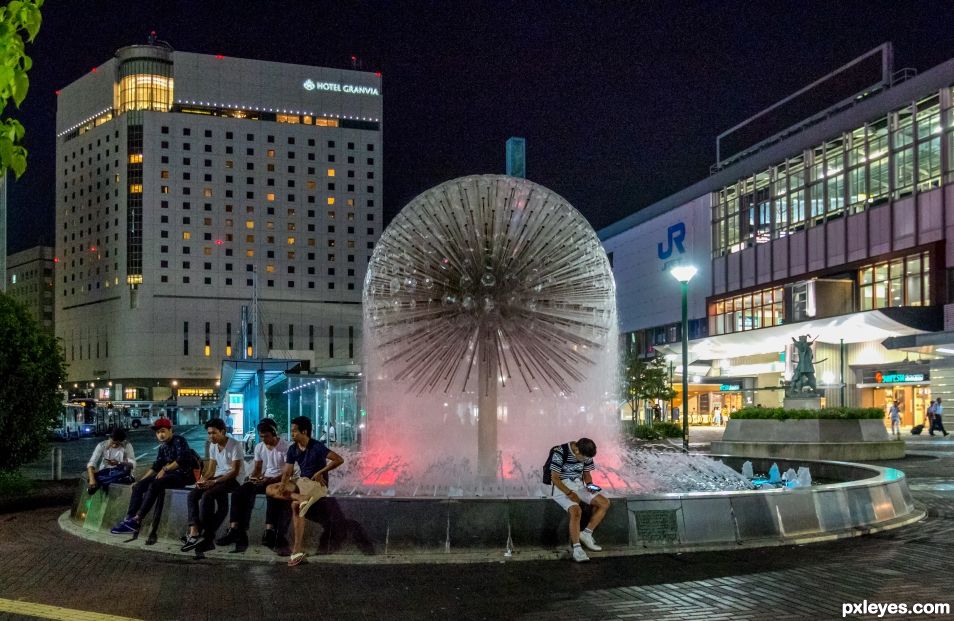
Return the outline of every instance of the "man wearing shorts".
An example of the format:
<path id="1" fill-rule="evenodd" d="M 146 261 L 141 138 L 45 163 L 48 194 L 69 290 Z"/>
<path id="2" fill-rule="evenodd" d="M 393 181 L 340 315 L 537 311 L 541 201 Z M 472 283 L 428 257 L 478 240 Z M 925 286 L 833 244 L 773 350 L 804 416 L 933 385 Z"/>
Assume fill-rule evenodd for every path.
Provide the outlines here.
<path id="1" fill-rule="evenodd" d="M 553 449 L 550 465 L 552 485 L 548 488 L 549 495 L 569 514 L 569 529 L 572 557 L 575 562 L 587 562 L 589 558 L 581 546 L 581 541 L 589 550 L 598 551 L 602 549 L 594 540 L 593 532 L 604 518 L 610 504 L 608 499 L 599 491 L 593 491 L 586 486 L 593 484 L 591 474 L 595 469 L 593 459 L 596 454 L 596 445 L 591 439 L 582 438 Z M 586 529 L 581 532 L 580 525 L 582 514 L 581 503 L 591 505 L 593 511 Z M 569 449 L 564 456 L 564 446 Z"/>
<path id="2" fill-rule="evenodd" d="M 270 497 L 291 502 L 291 509 L 294 538 L 292 553 L 288 561 L 289 566 L 296 566 L 304 560 L 303 541 L 305 524 L 304 519 L 309 509 L 322 497 L 327 495 L 327 473 L 343 464 L 343 458 L 335 452 L 330 450 L 324 443 L 312 438 L 312 422 L 307 416 L 301 416 L 291 420 L 291 444 L 286 455 L 281 481 L 270 485 L 266 489 L 266 494 Z M 300 476 L 294 480 L 292 475 L 297 464 Z"/>

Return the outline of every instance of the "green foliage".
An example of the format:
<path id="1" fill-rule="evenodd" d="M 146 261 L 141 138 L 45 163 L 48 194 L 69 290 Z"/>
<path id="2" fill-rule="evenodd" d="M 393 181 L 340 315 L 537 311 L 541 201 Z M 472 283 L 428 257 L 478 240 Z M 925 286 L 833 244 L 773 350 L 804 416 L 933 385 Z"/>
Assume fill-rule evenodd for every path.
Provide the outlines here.
<path id="1" fill-rule="evenodd" d="M 621 382 L 622 397 L 630 406 L 636 420 L 640 407 L 640 403 L 646 400 L 668 400 L 673 398 L 675 393 L 670 384 L 668 367 L 664 357 L 658 356 L 648 360 L 639 356 L 635 351 L 627 350 L 624 357 Z"/>
<path id="2" fill-rule="evenodd" d="M 21 475 L 17 472 L 4 472 L 0 471 L 0 498 L 8 497 L 11 498 L 18 498 L 23 496 L 30 492 L 34 486 L 32 481 Z"/>
<path id="3" fill-rule="evenodd" d="M 42 21 L 40 9 L 44 0 L 13 0 L 0 9 L 0 113 L 5 111 L 8 101 L 12 99 L 18 109 L 29 90 L 29 79 L 27 74 L 32 66 L 32 60 L 25 52 L 25 45 L 35 39 Z M 23 126 L 13 118 L 4 118 L 0 123 L 0 168 L 4 171 L 11 168 L 18 179 L 26 169 L 27 150 L 21 145 L 25 131 Z"/>
<path id="4" fill-rule="evenodd" d="M 819 410 L 788 409 L 780 408 L 762 408 L 746 407 L 732 414 L 732 419 L 748 419 L 781 420 L 792 419 L 796 420 L 809 419 L 844 420 L 873 419 L 882 419 L 886 416 L 881 408 L 862 408 L 832 407 Z"/>
<path id="5" fill-rule="evenodd" d="M 666 421 L 668 422 L 657 422 L 652 425 L 646 425 L 638 424 L 633 426 L 631 432 L 634 437 L 641 440 L 657 440 L 665 438 L 677 438 L 682 437 L 682 430 L 681 426 L 675 423 Z"/>
<path id="6" fill-rule="evenodd" d="M 0 293 L 0 343 L 4 344 L 0 352 L 0 455 L 0 472 L 11 472 L 37 457 L 45 447 L 49 432 L 57 420 L 62 406 L 59 388 L 66 376 L 66 364 L 58 341 L 38 324 L 24 307 L 7 295 Z"/>

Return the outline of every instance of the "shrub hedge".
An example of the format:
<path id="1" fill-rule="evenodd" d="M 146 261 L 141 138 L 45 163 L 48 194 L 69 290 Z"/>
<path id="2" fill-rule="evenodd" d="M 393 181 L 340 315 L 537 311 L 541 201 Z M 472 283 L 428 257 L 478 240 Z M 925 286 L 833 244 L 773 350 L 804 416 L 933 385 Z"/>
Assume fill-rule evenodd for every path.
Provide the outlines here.
<path id="1" fill-rule="evenodd" d="M 731 419 L 746 419 L 779 420 L 793 419 L 797 420 L 810 419 L 843 420 L 874 419 L 883 419 L 885 415 L 884 410 L 877 408 L 832 407 L 816 410 L 772 408 L 745 407 L 731 414 Z"/>
<path id="2" fill-rule="evenodd" d="M 643 440 L 657 440 L 665 438 L 673 438 L 682 436 L 682 428 L 679 424 L 671 422 L 656 422 L 651 425 L 636 425 L 630 428 L 633 436 L 638 439 Z"/>

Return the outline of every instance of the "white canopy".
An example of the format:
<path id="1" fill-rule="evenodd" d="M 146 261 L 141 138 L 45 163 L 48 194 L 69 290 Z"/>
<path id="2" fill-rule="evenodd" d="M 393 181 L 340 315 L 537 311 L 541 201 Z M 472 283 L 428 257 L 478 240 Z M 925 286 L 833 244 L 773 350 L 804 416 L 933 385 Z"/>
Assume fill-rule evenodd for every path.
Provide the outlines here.
<path id="1" fill-rule="evenodd" d="M 797 339 L 801 335 L 807 335 L 820 342 L 836 344 L 843 340 L 845 344 L 882 340 L 891 337 L 925 333 L 925 331 L 899 322 L 877 310 L 873 310 L 735 333 L 697 339 L 689 342 L 689 360 L 707 360 L 732 358 L 783 351 L 793 338 Z M 672 344 L 655 348 L 664 354 L 681 354 L 681 344 Z"/>

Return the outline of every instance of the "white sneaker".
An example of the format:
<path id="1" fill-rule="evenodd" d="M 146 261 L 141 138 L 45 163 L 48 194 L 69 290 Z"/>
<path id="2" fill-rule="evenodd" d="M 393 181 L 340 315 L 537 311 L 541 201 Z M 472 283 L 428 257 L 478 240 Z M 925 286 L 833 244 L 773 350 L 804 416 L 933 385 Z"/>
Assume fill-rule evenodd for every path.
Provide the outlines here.
<path id="1" fill-rule="evenodd" d="M 602 547 L 596 544 L 592 534 L 585 531 L 580 533 L 580 541 L 584 546 L 590 550 L 597 551 L 601 551 Z"/>
<path id="2" fill-rule="evenodd" d="M 590 559 L 581 547 L 572 546 L 572 559 L 576 562 L 588 562 Z"/>

